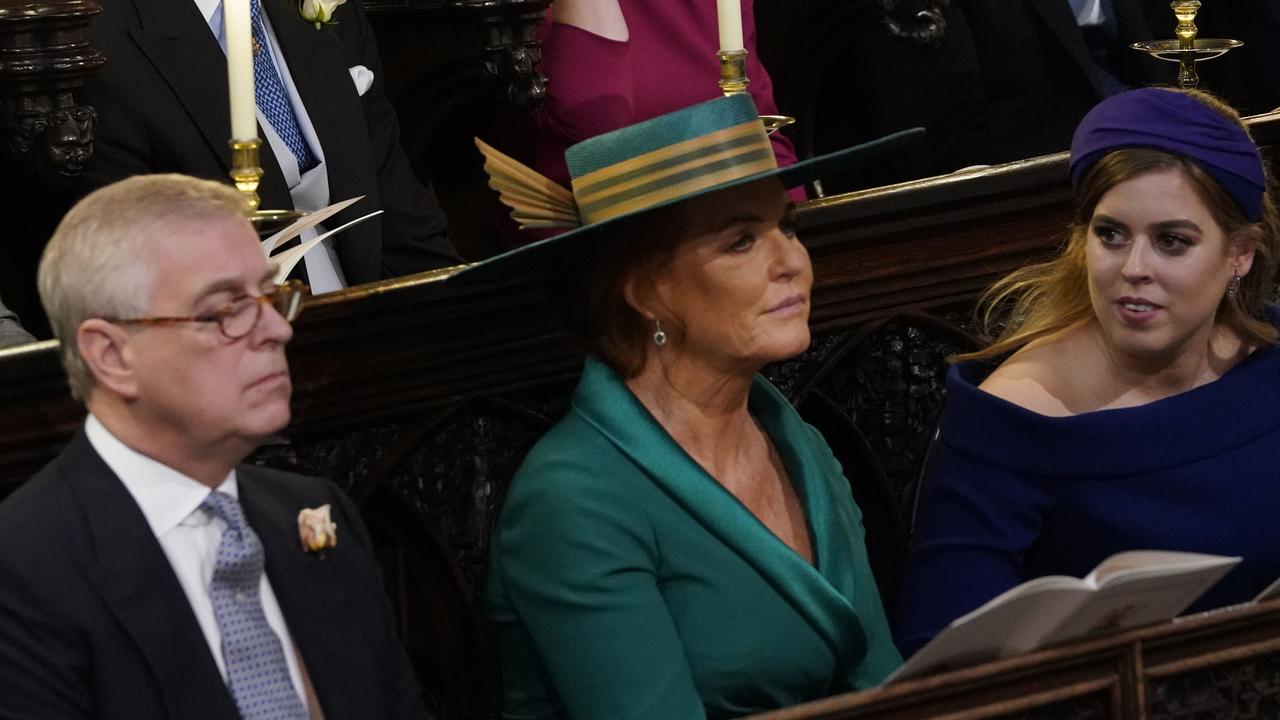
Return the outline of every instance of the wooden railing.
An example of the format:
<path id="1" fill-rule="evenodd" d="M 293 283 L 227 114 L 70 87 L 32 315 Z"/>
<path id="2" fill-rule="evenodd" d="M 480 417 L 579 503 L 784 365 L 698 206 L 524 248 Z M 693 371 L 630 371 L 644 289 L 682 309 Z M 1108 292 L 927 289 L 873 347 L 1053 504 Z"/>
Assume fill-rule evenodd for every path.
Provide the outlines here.
<path id="1" fill-rule="evenodd" d="M 1280 718 L 1280 603 L 1216 611 L 1136 630 L 1088 639 L 1021 656 L 927 677 L 879 689 L 844 695 L 756 716 L 751 720 L 911 720 L 922 718 L 957 720 L 1013 719 L 1026 720 L 1214 720 Z"/>

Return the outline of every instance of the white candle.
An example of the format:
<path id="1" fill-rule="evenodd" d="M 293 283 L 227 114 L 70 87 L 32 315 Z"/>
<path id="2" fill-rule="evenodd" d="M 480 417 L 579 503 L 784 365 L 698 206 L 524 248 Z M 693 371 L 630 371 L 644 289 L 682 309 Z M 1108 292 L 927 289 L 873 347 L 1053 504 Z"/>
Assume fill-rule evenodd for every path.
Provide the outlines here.
<path id="1" fill-rule="evenodd" d="M 256 107 L 253 68 L 253 51 L 249 0 L 223 0 L 223 18 L 226 46 L 232 139 L 245 140 L 257 138 Z"/>
<path id="2" fill-rule="evenodd" d="M 718 25 L 720 49 L 724 52 L 743 50 L 744 46 L 742 23 L 742 17 L 741 0 L 717 0 Z"/>

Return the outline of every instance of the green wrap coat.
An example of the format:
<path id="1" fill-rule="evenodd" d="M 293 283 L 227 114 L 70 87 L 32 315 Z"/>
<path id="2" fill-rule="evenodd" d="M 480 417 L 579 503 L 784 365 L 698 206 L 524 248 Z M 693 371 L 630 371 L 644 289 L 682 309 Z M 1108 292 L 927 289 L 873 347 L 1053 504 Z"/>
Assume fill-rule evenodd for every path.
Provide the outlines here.
<path id="1" fill-rule="evenodd" d="M 678 720 L 735 717 L 877 684 L 902 661 L 892 642 L 865 550 L 861 517 L 841 469 L 822 437 L 803 421 L 778 390 L 758 376 L 750 392 L 749 409 L 773 441 L 806 511 L 815 561 L 812 566 L 792 550 L 682 450 L 605 363 L 589 358 L 569 412 L 532 450 L 513 481 L 494 534 L 485 602 L 501 648 L 506 718 L 537 718 Z"/>

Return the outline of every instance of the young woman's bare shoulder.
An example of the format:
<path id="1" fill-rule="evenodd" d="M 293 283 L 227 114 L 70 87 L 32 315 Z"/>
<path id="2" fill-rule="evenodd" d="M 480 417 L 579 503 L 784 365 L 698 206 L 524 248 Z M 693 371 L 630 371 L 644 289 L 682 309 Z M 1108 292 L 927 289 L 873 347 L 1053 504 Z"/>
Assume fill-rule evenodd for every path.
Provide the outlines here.
<path id="1" fill-rule="evenodd" d="M 979 385 L 980 390 L 1031 411 L 1048 416 L 1065 416 L 1073 414 L 1068 408 L 1067 399 L 1071 371 L 1067 358 L 1071 357 L 1070 347 L 1072 343 L 1063 338 L 1059 338 L 1029 345 L 1016 353 L 1004 362 Z"/>

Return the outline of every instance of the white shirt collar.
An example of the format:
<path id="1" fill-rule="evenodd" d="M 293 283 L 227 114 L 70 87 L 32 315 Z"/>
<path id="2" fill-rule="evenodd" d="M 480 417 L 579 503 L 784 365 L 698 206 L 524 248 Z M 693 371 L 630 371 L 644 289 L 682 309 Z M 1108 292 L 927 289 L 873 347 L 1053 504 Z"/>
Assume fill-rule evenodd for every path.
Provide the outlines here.
<path id="1" fill-rule="evenodd" d="M 211 21 L 216 11 L 219 15 L 219 28 L 221 24 L 221 12 L 222 0 L 194 0 L 195 4 L 205 20 L 207 24 L 214 25 Z"/>
<path id="2" fill-rule="evenodd" d="M 159 537 L 178 525 L 195 511 L 211 491 L 208 486 L 130 448 L 116 438 L 94 415 L 89 414 L 85 422 L 85 432 L 90 444 L 122 482 L 142 511 L 154 534 Z M 217 489 L 238 498 L 236 473 L 233 468 Z"/>
<path id="3" fill-rule="evenodd" d="M 1071 3 L 1075 12 L 1077 23 L 1080 27 L 1088 27 L 1102 25 L 1106 19 L 1102 5 L 1101 0 L 1076 0 Z"/>

